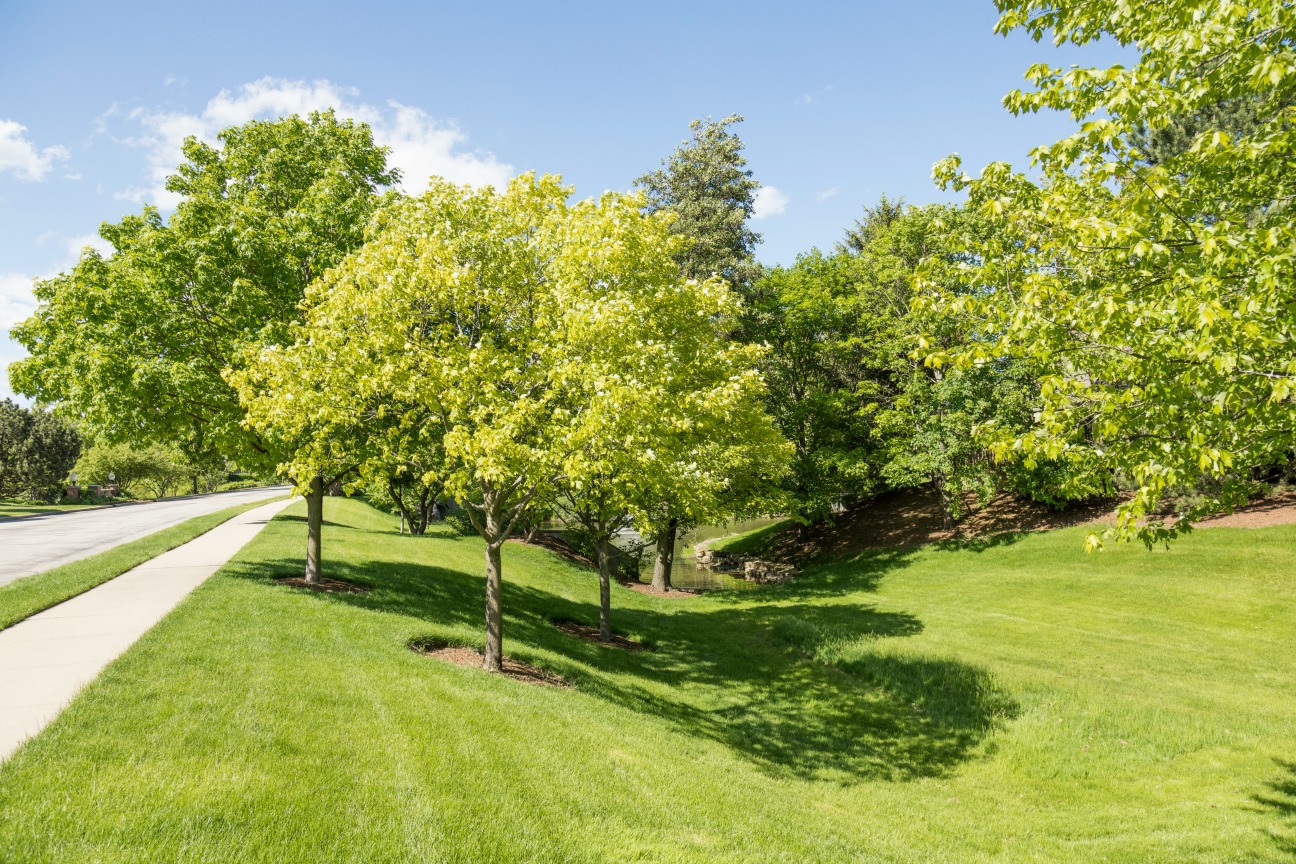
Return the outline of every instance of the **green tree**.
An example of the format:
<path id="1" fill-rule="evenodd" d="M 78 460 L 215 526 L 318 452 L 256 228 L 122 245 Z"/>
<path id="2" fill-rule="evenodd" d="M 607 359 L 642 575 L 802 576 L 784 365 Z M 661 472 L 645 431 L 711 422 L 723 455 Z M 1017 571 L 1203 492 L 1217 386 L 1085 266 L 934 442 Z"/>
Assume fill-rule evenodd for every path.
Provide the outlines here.
<path id="1" fill-rule="evenodd" d="M 393 464 L 420 459 L 466 509 L 473 526 L 486 543 L 486 669 L 498 672 L 502 663 L 501 548 L 512 531 L 538 502 L 553 500 L 563 479 L 608 474 L 610 453 L 593 446 L 621 416 L 643 416 L 645 404 L 657 411 L 673 352 L 693 343 L 690 330 L 714 331 L 711 314 L 721 315 L 735 302 L 722 281 L 685 282 L 672 256 L 679 242 L 669 234 L 669 219 L 644 214 L 640 197 L 612 195 L 570 206 L 559 178 L 523 175 L 502 192 L 434 182 L 425 195 L 383 211 L 367 244 L 312 286 L 307 319 L 294 346 L 261 352 L 256 375 L 235 376 L 254 426 L 272 435 L 311 430 L 311 441 L 296 451 L 289 468 L 307 471 L 350 450 L 357 460 Z M 383 447 L 357 452 L 354 441 L 339 433 L 372 414 L 401 418 Z M 751 370 L 715 389 L 716 396 L 749 390 L 757 373 Z M 687 404 L 676 410 L 678 426 L 691 424 Z M 754 350 L 738 345 L 735 356 Z M 655 332 L 640 322 L 657 321 Z"/>
<path id="2" fill-rule="evenodd" d="M 816 250 L 799 256 L 794 266 L 770 268 L 758 284 L 744 330 L 752 340 L 771 346 L 762 366 L 769 390 L 769 408 L 785 437 L 796 447 L 788 482 L 795 514 L 806 520 L 825 519 L 844 496 L 867 497 L 883 489 L 878 448 L 873 433 L 875 404 L 889 386 L 887 370 L 900 351 L 901 335 L 897 323 L 905 311 L 903 296 L 891 306 L 864 293 L 860 260 L 843 252 L 830 256 Z"/>
<path id="3" fill-rule="evenodd" d="M 127 494 L 137 497 L 159 498 L 177 494 L 185 480 L 194 478 L 195 469 L 186 462 L 177 449 L 160 445 L 137 447 L 127 444 L 96 444 L 85 451 L 75 465 L 80 482 L 104 485 L 114 481 Z"/>
<path id="4" fill-rule="evenodd" d="M 183 197 L 168 221 L 152 207 L 99 230 L 116 250 L 106 258 L 89 249 L 71 272 L 37 284 L 38 311 L 12 331 L 31 355 L 9 367 L 14 389 L 81 416 L 97 439 L 145 446 L 152 443 L 179 447 L 188 462 L 208 465 L 222 456 L 258 470 L 271 468 L 286 457 L 278 447 L 292 441 L 268 441 L 246 424 L 236 391 L 223 377 L 261 347 L 285 344 L 308 284 L 362 243 L 365 226 L 399 175 L 386 167 L 386 149 L 375 145 L 369 128 L 326 112 L 271 121 L 255 121 L 221 131 L 217 148 L 191 137 L 184 144 L 185 161 L 167 181 L 167 188 Z M 296 475 L 314 514 L 317 478 Z M 310 522 L 311 545 L 318 548 L 318 520 Z"/>
<path id="5" fill-rule="evenodd" d="M 835 253 L 808 252 L 787 268 L 771 268 L 758 285 L 745 329 L 751 337 L 771 346 L 762 368 L 769 383 L 769 408 L 796 450 L 788 485 L 797 516 L 808 521 L 828 518 L 835 507 L 892 489 L 931 485 L 937 492 L 947 528 L 961 516 L 969 492 L 984 498 L 1006 485 L 1038 495 L 1028 477 L 1010 476 L 997 467 L 979 433 L 983 425 L 1023 430 L 1029 422 L 1032 393 L 1038 388 L 1022 363 L 1001 362 L 963 371 L 927 367 L 915 353 L 921 333 L 928 345 L 961 346 L 981 339 L 955 319 L 928 319 L 912 308 L 918 267 L 926 260 L 928 277 L 956 293 L 967 290 L 968 257 L 960 250 L 989 230 L 987 220 L 964 208 L 941 205 L 914 207 L 884 197 L 857 221 Z"/>
<path id="6" fill-rule="evenodd" d="M 673 213 L 672 232 L 684 240 L 674 255 L 684 276 L 698 281 L 718 276 L 745 299 L 760 271 L 753 252 L 762 238 L 748 227 L 760 185 L 753 177 L 743 154 L 745 144 L 731 128 L 744 120 L 740 115 L 728 115 L 719 121 L 696 119 L 690 123 L 691 134 L 658 169 L 642 176 L 635 182 L 647 195 L 646 211 Z M 650 520 L 646 523 L 655 539 L 656 549 L 653 583 L 660 591 L 669 587 L 675 541 L 679 531 L 705 518 L 704 509 L 691 510 L 678 501 L 659 501 Z"/>
<path id="7" fill-rule="evenodd" d="M 1035 89 L 1010 93 L 1004 103 L 1015 113 L 1062 109 L 1081 124 L 1076 134 L 1035 150 L 1030 176 L 995 162 L 973 180 L 953 157 L 936 166 L 944 185 L 969 191 L 970 202 L 999 226 L 970 249 L 980 266 L 974 278 L 981 290 L 953 293 L 934 284 L 928 305 L 938 315 L 964 318 L 984 339 L 952 350 L 932 349 L 927 362 L 972 367 L 1009 356 L 1045 366 L 1037 417 L 1026 434 L 1001 436 L 999 454 L 1025 460 L 1059 459 L 1098 464 L 1138 485 L 1109 536 L 1154 542 L 1171 538 L 1204 512 L 1238 502 L 1244 489 L 1227 482 L 1171 526 L 1154 517 L 1163 491 L 1201 476 L 1227 478 L 1233 469 L 1284 460 L 1296 442 L 1292 399 L 1296 388 L 1296 331 L 1290 314 L 1296 229 L 1280 204 L 1296 195 L 1296 52 L 1292 46 L 1296 8 L 1277 0 L 1132 4 L 1119 0 L 1000 0 L 999 32 L 1021 29 L 1033 38 L 1083 44 L 1105 36 L 1138 51 L 1137 63 L 1103 69 L 1059 69 L 1041 63 L 1027 73 Z M 1129 142 L 1141 125 L 1154 135 L 1188 117 L 1204 121 L 1187 149 L 1172 148 L 1153 164 Z M 1215 105 L 1254 105 L 1254 128 L 1212 129 Z"/>
<path id="8" fill-rule="evenodd" d="M 702 284 L 680 278 L 669 256 L 635 260 L 615 251 L 631 245 L 629 239 L 601 247 L 615 253 L 603 259 L 587 257 L 569 279 L 608 282 L 618 273 L 617 289 L 626 292 L 616 340 L 603 339 L 588 353 L 582 392 L 575 397 L 587 406 L 572 439 L 576 445 L 565 463 L 560 486 L 566 506 L 593 544 L 600 580 L 600 639 L 611 639 L 610 589 L 614 535 L 633 524 L 662 536 L 662 501 L 672 502 L 671 518 L 720 519 L 751 505 L 752 489 L 777 481 L 786 468 L 789 448 L 763 407 L 764 384 L 756 369 L 764 348 L 732 339 L 728 333 L 741 310 L 739 298 L 717 281 Z M 661 223 L 625 223 L 637 234 L 647 234 Z M 601 228 L 611 238 L 627 230 L 617 220 Z M 669 591 L 669 581 L 654 567 L 654 587 Z"/>
<path id="9" fill-rule="evenodd" d="M 10 399 L 0 400 L 0 497 L 27 496 L 35 500 L 49 500 L 57 496 L 64 481 L 76 462 L 82 447 L 82 437 L 70 422 L 39 407 L 30 409 L 19 406 Z"/>
<path id="10" fill-rule="evenodd" d="M 671 231 L 685 240 L 675 255 L 685 277 L 701 280 L 717 275 L 741 293 L 760 272 L 753 253 L 762 238 L 748 227 L 760 185 L 746 166 L 743 140 L 729 128 L 743 121 L 741 115 L 730 115 L 719 121 L 697 119 L 690 123 L 691 134 L 658 169 L 641 176 L 635 183 L 647 193 L 647 212 L 670 211 L 676 218 Z"/>

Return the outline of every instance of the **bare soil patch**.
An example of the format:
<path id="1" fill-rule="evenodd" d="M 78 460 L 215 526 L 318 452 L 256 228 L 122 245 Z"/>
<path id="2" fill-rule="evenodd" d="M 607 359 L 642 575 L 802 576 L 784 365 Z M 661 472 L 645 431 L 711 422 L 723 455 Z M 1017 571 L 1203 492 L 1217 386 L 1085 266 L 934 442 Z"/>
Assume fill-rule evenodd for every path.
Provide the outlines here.
<path id="1" fill-rule="evenodd" d="M 599 640 L 599 628 L 568 620 L 556 619 L 550 622 L 558 630 L 566 634 L 592 642 L 603 647 L 613 647 L 632 652 L 652 651 L 653 649 L 642 643 L 614 633 L 610 641 L 606 642 Z"/>
<path id="2" fill-rule="evenodd" d="M 303 577 L 283 577 L 273 580 L 278 584 L 290 587 L 307 589 L 324 593 L 345 594 L 366 594 L 372 591 L 371 586 L 339 580 L 324 578 L 317 584 L 308 583 Z"/>
<path id="3" fill-rule="evenodd" d="M 477 649 L 459 645 L 453 645 L 440 640 L 417 640 L 409 644 L 410 649 L 426 657 L 468 668 L 482 670 L 483 653 Z M 569 688 L 574 686 L 572 682 L 560 675 L 520 661 L 504 657 L 502 675 L 530 684 L 558 688 Z"/>

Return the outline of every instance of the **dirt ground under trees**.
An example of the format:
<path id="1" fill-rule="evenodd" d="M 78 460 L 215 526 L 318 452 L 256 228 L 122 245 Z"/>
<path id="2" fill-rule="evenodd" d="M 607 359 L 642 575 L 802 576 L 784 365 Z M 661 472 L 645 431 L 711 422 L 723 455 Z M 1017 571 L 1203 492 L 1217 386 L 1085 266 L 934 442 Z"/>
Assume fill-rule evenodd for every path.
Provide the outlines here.
<path id="1" fill-rule="evenodd" d="M 999 495 L 980 507 L 971 495 L 965 516 L 950 530 L 944 526 L 937 494 L 931 489 L 892 492 L 838 515 L 833 523 L 784 532 L 771 551 L 771 557 L 801 561 L 825 555 L 837 556 L 867 549 L 911 547 L 952 540 L 971 540 L 996 534 L 1048 530 L 1084 525 L 1098 526 L 1114 522 L 1115 500 L 1082 503 L 1062 511 L 1006 494 Z M 1233 513 L 1216 516 L 1197 523 L 1198 528 L 1225 527 L 1257 528 L 1296 523 L 1296 492 L 1287 492 L 1253 503 Z"/>

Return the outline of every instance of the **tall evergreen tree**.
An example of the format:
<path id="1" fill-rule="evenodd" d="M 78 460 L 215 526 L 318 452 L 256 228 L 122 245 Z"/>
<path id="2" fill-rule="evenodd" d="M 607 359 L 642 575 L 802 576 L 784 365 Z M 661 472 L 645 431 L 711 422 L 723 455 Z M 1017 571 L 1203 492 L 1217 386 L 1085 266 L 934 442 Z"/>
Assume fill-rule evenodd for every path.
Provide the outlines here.
<path id="1" fill-rule="evenodd" d="M 641 176 L 635 183 L 648 194 L 648 212 L 668 210 L 677 216 L 672 232 L 689 239 L 677 255 L 684 277 L 701 280 L 716 275 L 741 293 L 760 272 L 753 254 L 762 237 L 747 226 L 754 209 L 756 191 L 761 187 L 747 167 L 742 139 L 728 128 L 744 120 L 740 115 L 730 115 L 719 121 L 697 119 L 691 122 L 692 137 L 681 144 L 659 169 Z"/>
<path id="2" fill-rule="evenodd" d="M 743 298 L 748 298 L 760 271 L 753 252 L 762 237 L 748 227 L 760 184 L 754 179 L 743 154 L 744 142 L 730 128 L 744 119 L 735 113 L 715 122 L 710 117 L 690 122 L 692 133 L 659 168 L 638 178 L 635 183 L 648 195 L 648 212 L 671 211 L 676 217 L 671 231 L 687 239 L 676 255 L 683 277 L 700 281 L 717 275 Z M 696 518 L 677 502 L 662 501 L 648 527 L 656 545 L 653 585 L 657 590 L 669 590 L 675 540 L 681 525 L 686 526 Z"/>

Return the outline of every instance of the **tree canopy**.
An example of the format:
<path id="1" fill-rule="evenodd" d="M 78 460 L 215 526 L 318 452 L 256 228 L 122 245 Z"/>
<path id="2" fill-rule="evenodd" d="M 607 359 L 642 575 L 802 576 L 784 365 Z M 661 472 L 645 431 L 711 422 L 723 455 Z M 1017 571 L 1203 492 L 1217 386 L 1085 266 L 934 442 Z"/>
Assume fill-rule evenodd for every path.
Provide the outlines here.
<path id="1" fill-rule="evenodd" d="M 1040 63 L 1027 72 L 1034 89 L 1009 93 L 1004 104 L 1017 114 L 1053 109 L 1069 112 L 1081 125 L 1075 134 L 1033 151 L 1031 175 L 996 162 L 972 179 L 954 156 L 937 166 L 936 175 L 946 187 L 967 191 L 971 201 L 996 227 L 973 247 L 975 291 L 956 293 L 933 286 L 928 308 L 940 315 L 962 317 L 981 337 L 954 350 L 931 346 L 929 364 L 974 367 L 1011 356 L 1045 365 L 1039 412 L 1028 432 L 999 435 L 998 453 L 1024 460 L 1061 459 L 1098 465 L 1138 487 L 1134 498 L 1122 505 L 1114 536 L 1167 540 L 1204 512 L 1237 503 L 1245 489 L 1227 481 L 1171 526 L 1154 517 L 1164 490 L 1201 477 L 1227 479 L 1233 469 L 1290 459 L 1295 435 L 1296 338 L 1290 306 L 1296 226 L 1281 214 L 1296 190 L 1296 131 L 1292 106 L 1296 89 L 1296 52 L 1291 44 L 1296 8 L 1277 0 L 1136 4 L 1115 0 L 1082 3 L 1000 0 L 999 32 L 1022 30 L 1033 39 L 1084 44 L 1105 36 L 1136 50 L 1140 59 L 1128 67 L 1065 70 Z M 1197 117 L 1190 146 L 1169 148 L 1152 160 L 1139 147 L 1139 129 L 1152 135 Z M 1254 120 L 1221 129 L 1219 105 L 1246 105 Z"/>
<path id="2" fill-rule="evenodd" d="M 291 473 L 315 471 L 342 458 L 356 443 L 349 431 L 372 420 L 399 417 L 393 436 L 367 436 L 359 461 L 420 461 L 468 511 L 474 526 L 486 542 L 487 602 L 487 669 L 501 668 L 500 547 L 534 500 L 555 494 L 561 478 L 577 484 L 620 472 L 627 458 L 637 467 L 658 452 L 662 478 L 687 469 L 702 486 L 716 463 L 685 455 L 667 436 L 733 421 L 759 435 L 759 377 L 749 363 L 759 349 L 726 341 L 717 323 L 736 314 L 736 301 L 722 280 L 685 280 L 679 273 L 668 215 L 644 215 L 642 197 L 610 194 L 571 205 L 559 178 L 525 174 L 504 190 L 470 189 L 435 180 L 424 195 L 382 210 L 365 245 L 311 286 L 306 321 L 293 327 L 293 344 L 262 349 L 247 372 L 233 372 L 253 426 L 265 435 L 303 439 L 283 465 Z M 627 424 L 660 413 L 653 425 Z"/>
<path id="3" fill-rule="evenodd" d="M 326 112 L 271 121 L 255 121 L 221 131 L 217 147 L 190 137 L 184 144 L 185 161 L 167 181 L 167 189 L 183 197 L 168 220 L 152 207 L 99 229 L 115 250 L 107 258 L 88 248 L 72 271 L 36 284 L 37 312 L 12 330 L 31 355 L 9 367 L 15 390 L 78 414 L 99 439 L 137 444 L 159 443 L 179 446 L 191 461 L 222 454 L 247 465 L 272 464 L 280 457 L 246 428 L 235 391 L 223 379 L 224 370 L 239 363 L 247 347 L 284 343 L 307 285 L 362 242 L 365 225 L 398 175 L 386 168 L 386 149 L 374 145 L 369 128 Z"/>
<path id="4" fill-rule="evenodd" d="M 674 253 L 686 277 L 698 279 L 718 276 L 739 290 L 748 285 L 759 272 L 753 253 L 762 238 L 747 225 L 754 211 L 756 191 L 761 187 L 746 167 L 742 139 L 729 129 L 744 119 L 735 113 L 715 122 L 709 118 L 691 121 L 692 137 L 681 144 L 659 169 L 644 174 L 635 183 L 646 191 L 648 212 L 669 211 L 676 216 L 672 231 L 686 241 Z"/>
<path id="5" fill-rule="evenodd" d="M 81 435 L 70 422 L 42 408 L 23 408 L 10 399 L 0 400 L 0 497 L 15 497 L 24 496 L 39 500 L 51 499 L 60 494 L 61 486 L 76 463 L 83 444 Z"/>

